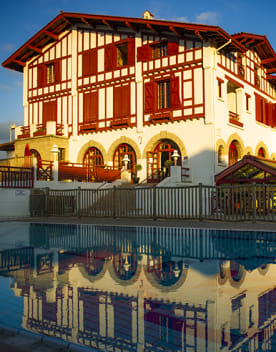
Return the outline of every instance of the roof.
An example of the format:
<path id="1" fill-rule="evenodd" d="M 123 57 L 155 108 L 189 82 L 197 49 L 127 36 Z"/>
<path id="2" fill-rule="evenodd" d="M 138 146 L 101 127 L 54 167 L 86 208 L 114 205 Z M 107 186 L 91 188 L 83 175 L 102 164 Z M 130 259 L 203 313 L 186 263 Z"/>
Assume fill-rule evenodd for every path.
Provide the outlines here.
<path id="1" fill-rule="evenodd" d="M 0 144 L 0 151 L 14 151 L 14 142 L 8 142 L 6 143 Z"/>
<path id="2" fill-rule="evenodd" d="M 272 47 L 268 40 L 266 35 L 261 35 L 250 33 L 240 32 L 242 33 L 237 33 L 232 35 L 232 38 L 233 37 L 243 45 L 248 48 L 255 50 L 258 54 L 262 61 L 261 62 L 263 66 L 267 68 L 267 73 L 276 73 L 276 55 L 273 48 Z"/>
<path id="3" fill-rule="evenodd" d="M 65 31 L 69 30 L 75 26 L 79 26 L 88 28 L 114 31 L 123 28 L 133 32 L 137 32 L 154 33 L 160 35 L 166 35 L 170 34 L 175 36 L 181 37 L 188 34 L 197 35 L 200 39 L 204 41 L 211 39 L 216 40 L 218 47 L 232 39 L 228 46 L 230 50 L 243 52 L 247 50 L 241 43 L 219 27 L 215 26 L 198 24 L 150 19 L 89 14 L 62 12 L 45 26 L 15 52 L 6 60 L 1 64 L 5 67 L 22 72 L 27 61 L 36 56 L 42 53 L 43 48 L 49 44 L 58 40 L 59 36 Z"/>
<path id="4" fill-rule="evenodd" d="M 219 173 L 215 177 L 215 181 L 217 185 L 225 183 L 231 184 L 248 183 L 252 182 L 261 183 L 276 183 L 276 161 L 250 155 L 246 155 L 241 160 Z"/>

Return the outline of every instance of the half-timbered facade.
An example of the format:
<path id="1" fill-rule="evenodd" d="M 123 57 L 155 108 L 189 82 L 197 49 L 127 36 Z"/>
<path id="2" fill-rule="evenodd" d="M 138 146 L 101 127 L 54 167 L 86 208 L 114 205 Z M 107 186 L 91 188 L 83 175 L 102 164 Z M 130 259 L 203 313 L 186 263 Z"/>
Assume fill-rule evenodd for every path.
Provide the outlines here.
<path id="1" fill-rule="evenodd" d="M 129 156 L 128 169 L 134 173 L 136 164 L 142 164 L 141 179 L 149 178 L 163 168 L 176 149 L 180 156 L 177 163 L 185 168 L 184 182 L 213 184 L 215 174 L 248 154 L 274 159 L 276 152 L 275 138 L 276 114 L 275 77 L 271 74 L 276 72 L 276 55 L 265 36 L 242 33 L 230 35 L 219 27 L 156 20 L 70 13 L 61 13 L 42 29 L 3 63 L 4 67 L 23 72 L 24 126 L 15 128 L 15 155 L 24 155 L 25 144 L 29 144 L 31 151 L 45 160 L 52 160 L 51 149 L 55 143 L 60 151 L 59 159 L 87 165 L 93 174 L 96 166 L 107 165 L 111 168 L 120 168 L 123 164 L 124 155 Z"/>

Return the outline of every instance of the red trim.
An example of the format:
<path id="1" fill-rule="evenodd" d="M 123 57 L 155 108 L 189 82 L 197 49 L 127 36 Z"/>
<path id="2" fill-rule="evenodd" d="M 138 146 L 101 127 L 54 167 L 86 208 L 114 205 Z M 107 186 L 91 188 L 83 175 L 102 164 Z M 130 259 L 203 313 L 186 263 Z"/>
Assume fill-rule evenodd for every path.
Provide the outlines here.
<path id="1" fill-rule="evenodd" d="M 62 13 L 56 17 L 23 45 L 2 64 L 5 67 L 20 71 L 22 72 L 22 66 L 14 60 L 21 61 L 24 56 L 26 61 L 36 53 L 28 47 L 31 45 L 41 49 L 57 38 L 64 31 L 68 30 L 72 25 L 85 22 L 89 20 L 89 23 L 97 25 L 100 21 L 103 23 L 108 23 L 112 28 L 120 26 L 129 29 L 129 24 L 139 27 L 139 31 L 148 30 L 153 22 L 150 20 L 126 17 L 120 17 L 99 15 L 95 15 L 75 13 Z M 154 26 L 158 26 L 159 30 L 170 31 L 170 27 L 172 27 L 178 32 L 188 31 L 204 33 L 204 37 L 209 38 L 213 37 L 218 41 L 218 45 L 225 43 L 227 40 L 232 39 L 230 46 L 234 49 L 245 52 L 246 48 L 238 41 L 218 26 L 203 25 L 197 24 L 191 24 L 180 22 L 165 21 L 159 20 L 154 20 Z M 39 41 L 39 46 L 35 44 Z M 26 52 L 28 55 L 25 56 Z"/>
<path id="2" fill-rule="evenodd" d="M 242 84 L 238 81 L 237 81 L 231 77 L 225 74 L 225 80 L 226 78 L 229 82 L 230 81 L 235 84 L 242 88 L 244 88 L 244 85 Z"/>

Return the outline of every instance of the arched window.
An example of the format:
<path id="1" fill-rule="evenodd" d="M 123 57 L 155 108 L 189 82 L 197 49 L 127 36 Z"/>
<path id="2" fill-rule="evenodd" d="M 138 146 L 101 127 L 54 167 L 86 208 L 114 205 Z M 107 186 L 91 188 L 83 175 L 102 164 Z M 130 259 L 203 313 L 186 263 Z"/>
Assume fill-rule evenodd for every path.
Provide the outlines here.
<path id="1" fill-rule="evenodd" d="M 263 147 L 260 147 L 257 154 L 258 157 L 262 157 L 265 158 L 265 151 Z"/>
<path id="2" fill-rule="evenodd" d="M 223 164 L 224 162 L 224 157 L 223 153 L 224 155 L 224 150 L 223 146 L 219 146 L 218 151 L 218 164 Z"/>
<path id="3" fill-rule="evenodd" d="M 88 168 L 88 172 L 89 178 L 93 178 L 95 170 L 96 167 L 99 166 L 103 165 L 103 158 L 102 154 L 99 149 L 98 149 L 95 147 L 90 147 L 85 154 L 83 160 L 83 165 Z"/>
<path id="4" fill-rule="evenodd" d="M 114 154 L 113 159 L 113 165 L 114 169 L 118 169 L 124 166 L 124 164 L 123 160 L 125 155 L 127 155 L 129 160 L 128 164 L 127 169 L 132 171 L 133 172 L 135 171 L 134 166 L 135 168 L 136 160 L 136 155 L 134 150 L 130 145 L 126 144 L 120 144 L 117 148 Z"/>
<path id="5" fill-rule="evenodd" d="M 229 156 L 228 154 L 229 166 L 230 166 L 234 164 L 238 161 L 238 152 L 237 148 L 236 143 L 235 141 L 232 141 L 229 148 Z"/>

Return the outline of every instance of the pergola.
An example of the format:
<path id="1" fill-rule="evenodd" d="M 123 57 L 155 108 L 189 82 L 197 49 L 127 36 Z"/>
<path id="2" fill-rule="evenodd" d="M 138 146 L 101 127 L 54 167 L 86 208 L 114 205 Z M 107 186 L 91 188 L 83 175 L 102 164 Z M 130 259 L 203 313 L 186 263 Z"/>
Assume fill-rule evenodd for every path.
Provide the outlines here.
<path id="1" fill-rule="evenodd" d="M 216 185 L 229 184 L 231 185 L 236 184 L 247 184 L 251 183 L 268 184 L 272 184 L 276 183 L 276 161 L 250 155 L 246 155 L 241 160 L 219 173 L 215 177 L 215 181 Z"/>

